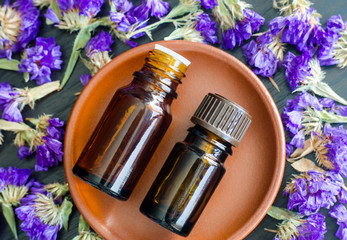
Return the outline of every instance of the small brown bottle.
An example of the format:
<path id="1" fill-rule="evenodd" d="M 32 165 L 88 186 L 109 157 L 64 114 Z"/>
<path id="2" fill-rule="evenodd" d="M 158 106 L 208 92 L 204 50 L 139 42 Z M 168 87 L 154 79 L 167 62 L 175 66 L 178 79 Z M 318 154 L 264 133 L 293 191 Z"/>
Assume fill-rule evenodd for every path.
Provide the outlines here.
<path id="1" fill-rule="evenodd" d="M 164 227 L 182 236 L 187 236 L 191 231 L 225 172 L 223 164 L 228 155 L 232 154 L 231 146 L 237 147 L 251 122 L 251 117 L 244 109 L 220 95 L 214 94 L 208 94 L 203 100 L 191 120 L 196 125 L 188 130 L 189 132 L 184 142 L 176 143 L 168 158 L 151 187 L 140 208 L 141 212 Z"/>
<path id="2" fill-rule="evenodd" d="M 117 90 L 88 142 L 73 169 L 74 174 L 100 190 L 120 200 L 128 199 L 159 143 L 170 125 L 172 119 L 170 107 L 173 100 L 177 97 L 176 90 L 190 62 L 180 55 L 169 49 L 157 44 L 154 50 L 150 52 L 142 69 L 134 73 L 134 79 L 129 85 Z"/>

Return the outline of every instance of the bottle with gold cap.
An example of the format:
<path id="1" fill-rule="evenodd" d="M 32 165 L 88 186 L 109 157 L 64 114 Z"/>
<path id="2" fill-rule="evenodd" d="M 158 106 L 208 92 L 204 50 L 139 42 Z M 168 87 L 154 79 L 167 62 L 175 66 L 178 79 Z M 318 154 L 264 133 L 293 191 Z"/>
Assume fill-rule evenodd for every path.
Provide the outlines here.
<path id="1" fill-rule="evenodd" d="M 187 59 L 173 51 L 160 45 L 155 45 L 154 51 L 150 51 L 142 69 L 134 73 L 134 79 L 129 85 L 117 90 L 84 149 L 73 169 L 74 174 L 100 190 L 120 200 L 127 200 L 132 192 L 156 148 L 169 126 L 172 119 L 170 105 L 177 96 L 176 90 L 182 79 L 187 68 L 190 63 Z"/>
<path id="2" fill-rule="evenodd" d="M 251 122 L 251 117 L 242 107 L 219 95 L 209 93 L 203 100 L 190 121 L 196 124 L 193 128 L 188 129 L 189 133 L 183 142 L 176 143 L 168 158 L 151 187 L 140 207 L 140 211 L 147 216 L 164 227 L 182 236 L 187 236 L 191 231 L 225 172 L 223 164 L 228 155 L 232 154 L 232 146 L 237 147 L 245 133 Z"/>

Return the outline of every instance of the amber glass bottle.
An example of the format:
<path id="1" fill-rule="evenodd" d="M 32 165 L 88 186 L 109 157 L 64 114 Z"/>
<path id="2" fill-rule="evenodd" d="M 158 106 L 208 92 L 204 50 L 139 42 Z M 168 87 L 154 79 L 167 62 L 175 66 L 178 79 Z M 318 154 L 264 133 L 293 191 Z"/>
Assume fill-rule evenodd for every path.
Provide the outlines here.
<path id="1" fill-rule="evenodd" d="M 196 125 L 188 130 L 189 134 L 183 142 L 176 143 L 169 156 L 150 189 L 140 208 L 141 212 L 156 222 L 168 229 L 182 236 L 187 236 L 192 229 L 224 174 L 225 170 L 223 164 L 228 155 L 232 154 L 232 146 L 237 147 L 251 122 L 250 116 L 244 109 L 230 101 L 219 95 L 213 94 L 208 94 L 200 105 L 191 120 Z"/>
<path id="2" fill-rule="evenodd" d="M 150 52 L 142 69 L 134 73 L 134 79 L 129 85 L 117 90 L 73 169 L 74 174 L 100 190 L 121 200 L 127 200 L 139 179 L 156 148 L 169 126 L 172 119 L 170 105 L 177 96 L 176 89 L 180 83 L 190 62 L 180 55 L 160 45 L 156 45 L 154 50 Z"/>

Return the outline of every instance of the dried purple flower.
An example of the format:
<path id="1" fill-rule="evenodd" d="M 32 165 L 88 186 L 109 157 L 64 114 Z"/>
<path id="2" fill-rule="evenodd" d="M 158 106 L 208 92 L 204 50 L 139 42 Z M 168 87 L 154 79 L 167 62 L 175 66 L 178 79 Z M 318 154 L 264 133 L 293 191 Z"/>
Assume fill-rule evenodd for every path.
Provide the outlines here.
<path id="1" fill-rule="evenodd" d="M 102 31 L 94 37 L 91 38 L 86 45 L 85 49 L 86 51 L 86 55 L 88 56 L 89 60 L 89 61 L 83 58 L 82 59 L 82 60 L 86 67 L 90 70 L 90 74 L 80 75 L 80 79 L 83 85 L 86 85 L 93 75 L 109 62 L 111 61 L 111 59 L 109 55 L 109 51 L 111 51 L 111 46 L 114 42 L 111 35 L 110 34 L 103 31 Z"/>
<path id="2" fill-rule="evenodd" d="M 89 82 L 92 77 L 92 75 L 90 74 L 83 74 L 85 75 L 80 75 L 80 80 L 83 86 L 86 86 L 88 82 Z"/>
<path id="3" fill-rule="evenodd" d="M 87 54 L 87 56 L 91 58 L 93 55 L 95 53 L 107 51 L 107 52 L 112 50 L 111 49 L 110 47 L 114 42 L 111 35 L 109 33 L 102 31 L 94 37 L 91 38 L 88 42 L 85 47 Z"/>
<path id="4" fill-rule="evenodd" d="M 11 166 L 6 169 L 4 168 L 0 168 L 0 188 L 1 198 L 3 203 L 10 204 L 16 206 L 18 206 L 22 197 L 24 197 L 32 185 L 33 179 L 29 180 L 30 175 L 32 170 L 26 169 L 19 169 Z"/>
<path id="5" fill-rule="evenodd" d="M 0 29 L 0 59 L 5 57 L 10 60 L 12 55 L 12 52 L 15 53 L 19 52 L 26 47 L 29 42 L 35 38 L 38 32 L 40 24 L 39 16 L 40 12 L 33 4 L 33 0 L 18 0 L 11 5 L 9 5 L 9 1 L 5 1 L 5 5 L 0 7 L 0 19 L 2 19 L 2 25 Z"/>
<path id="6" fill-rule="evenodd" d="M 41 141 L 43 142 L 41 145 L 37 146 L 37 155 L 36 153 L 37 162 L 35 166 L 35 171 L 46 171 L 51 167 L 58 165 L 63 159 L 62 142 L 56 139 L 50 137 L 44 136 L 43 136 Z"/>
<path id="7" fill-rule="evenodd" d="M 217 32 L 217 23 L 211 20 L 208 14 L 204 13 L 200 14 L 196 22 L 195 29 L 200 32 L 200 35 L 206 39 L 209 42 L 213 44 L 214 44 L 218 43 Z"/>
<path id="8" fill-rule="evenodd" d="M 330 177 L 320 172 L 312 171 L 307 172 L 309 173 L 303 174 L 298 176 L 289 183 L 285 189 L 285 195 L 289 194 L 288 206 L 287 206 L 290 211 L 296 209 L 301 213 L 299 214 L 308 215 L 312 213 L 317 213 L 320 209 L 322 207 L 329 209 L 337 200 L 337 196 L 340 192 L 341 188 L 341 184 L 336 182 Z"/>
<path id="9" fill-rule="evenodd" d="M 343 126 L 342 125 L 338 127 L 331 127 L 330 124 L 326 124 L 323 129 L 323 132 L 326 138 L 325 142 L 324 143 L 325 149 L 328 151 L 326 155 L 329 161 L 330 161 L 334 164 L 334 168 L 333 171 L 340 174 L 344 177 L 347 177 L 347 130 L 343 128 Z"/>
<path id="10" fill-rule="evenodd" d="M 211 20 L 208 14 L 204 13 L 202 13 L 198 15 L 197 14 L 196 18 L 188 22 L 182 27 L 178 28 L 175 30 L 168 36 L 164 38 L 165 40 L 182 39 L 194 42 L 198 42 L 205 43 L 208 41 L 214 44 L 218 42 L 217 33 L 217 23 Z"/>
<path id="11" fill-rule="evenodd" d="M 329 216 L 330 216 L 337 219 L 337 223 L 339 226 L 339 227 L 335 235 L 338 238 L 343 240 L 347 239 L 347 210 L 345 206 L 341 204 L 334 206 L 334 208 L 330 211 L 329 212 Z"/>
<path id="12" fill-rule="evenodd" d="M 298 48 L 297 49 L 303 53 L 305 52 L 312 56 L 316 50 L 316 47 L 320 45 L 322 41 L 324 32 L 323 28 L 320 26 L 318 17 L 314 17 L 314 8 L 307 9 L 303 8 L 299 8 L 296 12 L 286 17 L 285 18 L 285 26 L 283 27 L 281 41 L 294 45 Z M 277 29 L 274 25 L 272 31 L 278 31 L 278 27 Z M 279 27 L 281 27 L 282 23 L 277 22 Z"/>
<path id="13" fill-rule="evenodd" d="M 335 59 L 334 52 L 334 46 L 337 42 L 341 36 L 340 33 L 344 30 L 346 29 L 345 24 L 342 19 L 340 15 L 336 16 L 332 16 L 328 19 L 326 27 L 324 33 L 324 37 L 322 42 L 322 46 L 320 48 L 318 52 L 318 59 L 321 65 L 334 65 L 340 63 L 340 60 Z"/>
<path id="14" fill-rule="evenodd" d="M 256 40 L 253 40 L 246 44 L 242 47 L 245 58 L 248 63 L 253 67 L 252 70 L 254 73 L 265 77 L 272 77 L 281 66 L 281 61 L 272 50 L 272 46 L 269 46 L 274 40 L 269 32 L 259 36 Z"/>
<path id="15" fill-rule="evenodd" d="M 33 154 L 33 150 L 32 152 L 29 147 L 24 146 L 20 146 L 18 149 L 17 153 L 19 157 L 21 160 Z"/>
<path id="16" fill-rule="evenodd" d="M 160 19 L 162 17 L 168 13 L 169 9 L 169 3 L 161 0 L 144 0 L 146 1 L 146 5 L 150 12 L 150 14 L 152 17 L 154 16 Z"/>
<path id="17" fill-rule="evenodd" d="M 298 226 L 297 229 L 299 233 L 297 239 L 300 240 L 312 239 L 319 240 L 323 240 L 324 236 L 327 231 L 326 225 L 324 221 L 325 221 L 325 217 L 321 214 L 320 213 L 316 213 L 309 216 L 304 224 Z"/>
<path id="18" fill-rule="evenodd" d="M 59 85 L 59 81 L 54 82 L 48 83 L 34 88 L 28 89 L 29 88 L 21 89 L 13 89 L 11 85 L 7 82 L 0 83 L 0 106 L 3 112 L 2 118 L 8 121 L 19 122 L 23 122 L 23 118 L 21 112 L 25 105 L 29 105 L 33 110 L 35 101 L 41 98 L 58 89 Z"/>
<path id="19" fill-rule="evenodd" d="M 36 38 L 36 46 L 34 47 L 28 48 L 25 50 L 24 57 L 22 61 L 18 66 L 19 68 L 19 72 L 23 73 L 27 72 L 31 75 L 30 80 L 36 80 L 36 84 L 41 85 L 48 82 L 51 82 L 51 70 L 61 69 L 61 63 L 62 65 L 60 46 L 55 44 L 54 38 L 51 37 L 47 39 L 40 37 Z"/>
<path id="20" fill-rule="evenodd" d="M 63 227 L 67 228 L 68 219 L 72 209 L 72 203 L 65 198 L 62 203 L 60 195 L 58 199 L 44 187 L 46 186 L 40 185 L 42 186 L 35 186 L 35 190 L 31 192 L 32 193 L 21 200 L 21 205 L 15 211 L 18 218 L 23 221 L 20 225 L 22 229 L 27 235 L 31 239 L 53 240 L 57 238 L 57 234 L 59 230 Z"/>
<path id="21" fill-rule="evenodd" d="M 325 222 L 325 218 L 321 213 L 316 213 L 311 215 L 304 220 L 304 216 L 303 216 L 291 211 L 273 206 L 271 206 L 267 214 L 276 219 L 282 221 L 278 226 L 278 230 L 268 230 L 277 234 L 274 239 L 279 240 L 297 240 L 316 239 L 323 240 L 324 236 L 327 231 Z"/>
<path id="22" fill-rule="evenodd" d="M 295 56 L 292 52 L 288 52 L 286 57 L 284 60 L 283 64 L 286 69 L 285 75 L 290 87 L 293 91 L 301 85 L 299 84 L 307 78 L 305 77 L 312 75 L 310 72 L 309 63 L 311 56 L 308 55 L 304 53 L 303 55 Z"/>
<path id="23" fill-rule="evenodd" d="M 58 28 L 62 29 L 66 29 L 71 31 L 75 31 L 83 28 L 87 26 L 94 21 L 93 18 L 100 12 L 102 4 L 105 2 L 101 0 L 91 0 L 93 1 L 81 0 L 74 1 L 66 0 L 58 0 L 59 9 L 61 12 L 54 10 L 56 9 L 49 8 L 44 16 L 55 24 Z"/>
<path id="24" fill-rule="evenodd" d="M 210 9 L 218 5 L 217 1 L 215 0 L 200 0 L 202 6 L 206 9 Z"/>
<path id="25" fill-rule="evenodd" d="M 135 6 L 126 0 L 118 0 L 113 2 L 113 6 L 111 7 L 110 16 L 111 21 L 117 24 L 115 28 L 119 31 L 123 32 L 127 32 L 130 30 L 135 31 L 140 29 L 146 26 L 149 15 L 150 8 L 147 6 L 147 2 L 144 2 L 138 6 Z M 134 39 L 144 36 L 144 32 L 140 32 L 130 37 Z M 125 36 L 123 41 L 127 40 Z"/>
<path id="26" fill-rule="evenodd" d="M 222 45 L 224 49 L 233 49 L 236 45 L 240 46 L 243 42 L 244 40 L 248 40 L 252 35 L 254 32 L 259 30 L 260 26 L 264 24 L 265 20 L 264 18 L 255 12 L 248 9 L 244 9 L 243 12 L 243 18 L 239 21 L 237 21 L 234 27 L 223 31 L 222 40 Z"/>
<path id="27" fill-rule="evenodd" d="M 0 205 L 2 205 L 3 212 L 16 240 L 17 238 L 17 233 L 13 209 L 13 206 L 16 207 L 20 204 L 20 200 L 26 195 L 31 187 L 34 183 L 34 179 L 29 179 L 32 170 L 26 169 L 19 169 L 15 167 L 14 168 L 10 166 L 6 169 L 4 168 L 0 168 Z"/>

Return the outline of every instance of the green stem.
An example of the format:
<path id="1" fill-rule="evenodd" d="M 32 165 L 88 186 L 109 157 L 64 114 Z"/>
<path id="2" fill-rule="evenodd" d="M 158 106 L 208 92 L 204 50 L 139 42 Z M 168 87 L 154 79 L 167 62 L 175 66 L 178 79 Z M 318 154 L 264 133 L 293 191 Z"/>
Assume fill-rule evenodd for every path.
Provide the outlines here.
<path id="1" fill-rule="evenodd" d="M 0 69 L 15 71 L 19 71 L 18 66 L 20 63 L 19 61 L 14 59 L 10 60 L 8 60 L 4 58 L 0 59 Z"/>
<path id="2" fill-rule="evenodd" d="M 109 17 L 105 17 L 95 21 L 86 27 L 81 29 L 78 33 L 75 39 L 71 55 L 65 72 L 64 76 L 60 85 L 60 90 L 63 88 L 69 79 L 73 71 L 78 59 L 80 49 L 84 48 L 88 41 L 90 40 L 91 36 L 91 32 L 100 26 L 104 26 L 108 25 L 109 19 Z"/>
<path id="3" fill-rule="evenodd" d="M 18 238 L 16 227 L 15 217 L 13 209 L 11 204 L 5 203 L 1 203 L 2 207 L 3 214 L 8 224 L 9 225 L 15 239 L 17 240 Z"/>
<path id="4" fill-rule="evenodd" d="M 267 213 L 267 214 L 273 218 L 277 219 L 278 220 L 283 220 L 293 218 L 299 218 L 297 214 L 286 209 L 277 207 L 275 206 L 271 206 Z"/>

